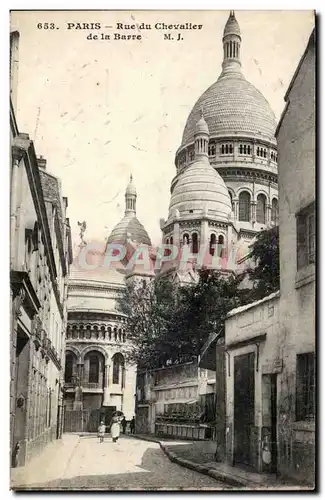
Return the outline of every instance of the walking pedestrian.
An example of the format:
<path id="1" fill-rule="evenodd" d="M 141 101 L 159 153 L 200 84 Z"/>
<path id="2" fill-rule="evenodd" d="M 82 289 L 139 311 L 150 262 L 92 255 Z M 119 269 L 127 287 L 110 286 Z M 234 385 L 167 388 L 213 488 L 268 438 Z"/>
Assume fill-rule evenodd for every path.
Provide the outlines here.
<path id="1" fill-rule="evenodd" d="M 134 434 L 135 430 L 135 419 L 133 415 L 131 422 L 130 420 L 130 433 L 133 434 Z"/>
<path id="2" fill-rule="evenodd" d="M 117 442 L 118 439 L 120 434 L 120 419 L 119 417 L 115 412 L 111 420 L 111 424 L 110 425 L 112 438 L 113 442 Z"/>
<path id="3" fill-rule="evenodd" d="M 99 426 L 98 429 L 98 433 L 99 441 L 100 443 L 104 442 L 104 439 L 106 427 L 103 421 L 101 421 Z"/>
<path id="4" fill-rule="evenodd" d="M 123 416 L 121 423 L 123 434 L 127 433 L 126 432 L 127 422 L 125 418 L 125 416 Z"/>

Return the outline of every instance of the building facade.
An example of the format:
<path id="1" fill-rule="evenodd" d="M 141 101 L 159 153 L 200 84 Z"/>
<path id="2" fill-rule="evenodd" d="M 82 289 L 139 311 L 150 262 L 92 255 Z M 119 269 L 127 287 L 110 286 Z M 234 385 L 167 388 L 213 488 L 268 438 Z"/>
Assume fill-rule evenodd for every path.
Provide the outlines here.
<path id="1" fill-rule="evenodd" d="M 118 299 L 126 285 L 127 280 L 146 280 L 152 277 L 150 273 L 132 266 L 126 267 L 138 245 L 150 246 L 151 242 L 146 230 L 136 216 L 136 204 L 137 194 L 134 182 L 131 175 L 125 194 L 125 213 L 123 218 L 114 228 L 102 246 L 95 251 L 88 250 L 85 242 L 81 247 L 79 255 L 74 259 L 69 279 L 68 306 L 68 318 L 66 348 L 65 383 L 65 431 L 82 430 L 97 431 L 100 419 L 104 419 L 108 426 L 114 410 L 123 412 L 127 420 L 131 420 L 135 411 L 136 376 L 136 366 L 128 362 L 127 355 L 129 344 L 125 329 L 125 319 L 118 306 Z M 111 262 L 108 266 L 106 261 L 107 245 L 114 244 L 125 249 L 125 257 L 118 262 Z"/>
<path id="2" fill-rule="evenodd" d="M 276 223 L 278 212 L 277 159 L 277 148 L 275 136 L 276 122 L 274 114 L 264 96 L 251 84 L 245 78 L 241 69 L 241 38 L 240 27 L 232 10 L 225 26 L 222 40 L 224 57 L 220 77 L 199 98 L 190 113 L 185 126 L 181 145 L 177 151 L 175 161 L 177 173 L 171 183 L 171 198 L 168 217 L 166 221 L 161 222 L 164 243 L 171 243 L 181 246 L 187 244 L 195 255 L 201 243 L 208 243 L 208 253 L 213 254 L 213 245 L 220 245 L 242 247 L 238 261 L 247 253 L 247 248 L 256 234 L 263 229 Z M 211 165 L 218 175 L 214 177 L 202 172 L 202 163 Z"/>
<path id="3" fill-rule="evenodd" d="M 254 303 L 235 309 L 228 314 L 225 323 L 225 344 L 216 348 L 217 369 L 224 365 L 226 399 L 224 435 L 226 439 L 225 458 L 230 465 L 239 464 L 249 466 L 260 472 L 274 472 L 286 479 L 311 484 L 315 483 L 315 317 L 315 144 L 315 32 L 313 32 L 307 47 L 285 96 L 286 106 L 277 129 L 279 157 L 279 177 L 280 291 Z"/>
<path id="4" fill-rule="evenodd" d="M 226 443 L 226 461 L 231 465 L 244 465 L 249 466 L 260 472 L 277 472 L 277 393 L 278 375 L 282 370 L 282 362 L 279 338 L 280 333 L 279 322 L 279 293 L 277 292 L 261 300 L 233 310 L 228 314 L 225 324 L 225 341 L 224 345 L 226 388 L 226 423 L 225 427 Z"/>
<path id="5" fill-rule="evenodd" d="M 224 56 L 220 76 L 197 100 L 186 122 L 181 143 L 175 156 L 176 175 L 171 182 L 171 193 L 168 218 L 161 221 L 162 243 L 177 246 L 178 254 L 163 263 L 161 274 L 181 285 L 195 283 L 198 277 L 196 269 L 203 266 L 215 268 L 225 274 L 241 272 L 251 263 L 244 261 L 249 252 L 249 248 L 258 232 L 277 223 L 278 209 L 277 145 L 275 136 L 276 124 L 275 116 L 264 96 L 244 77 L 241 66 L 241 31 L 235 15 L 232 10 L 225 26 L 222 40 Z M 215 343 L 216 337 L 207 349 L 207 354 L 199 362 L 201 368 L 217 371 L 213 390 L 217 403 L 216 409 L 215 436 L 222 449 L 220 454 L 225 455 L 225 405 L 224 346 L 218 344 L 218 368 L 216 369 Z M 210 394 L 212 386 L 206 386 L 202 393 Z M 153 412 L 151 408 L 149 420 L 154 421 Z M 212 350 L 213 354 L 209 362 L 206 358 Z M 195 385 L 199 386 L 200 377 L 197 376 Z M 180 387 L 183 381 L 179 378 Z M 146 427 L 152 430 L 151 424 Z"/>
<path id="6" fill-rule="evenodd" d="M 12 467 L 23 465 L 32 456 L 37 453 L 50 441 L 61 436 L 62 430 L 62 394 L 64 367 L 67 283 L 69 268 L 72 259 L 70 226 L 66 215 L 67 199 L 62 197 L 60 184 L 57 178 L 47 172 L 45 159 L 36 157 L 34 145 L 27 134 L 20 133 L 15 116 L 15 109 L 17 94 L 17 84 L 19 33 L 15 32 L 11 34 L 11 85 L 10 118 L 11 147 L 10 186 L 10 250 L 11 330 L 10 396 L 11 452 Z"/>
<path id="7" fill-rule="evenodd" d="M 281 345 L 284 369 L 280 377 L 278 438 L 279 442 L 279 466 L 283 474 L 313 482 L 315 471 L 315 354 L 316 349 L 315 332 L 315 291 L 316 225 L 315 204 L 316 200 L 315 177 L 316 170 L 315 143 L 315 71 L 316 65 L 315 30 L 311 36 L 307 47 L 285 96 L 286 106 L 277 129 L 277 137 L 279 148 L 280 224 L 280 313 Z"/>
<path id="8" fill-rule="evenodd" d="M 199 368 L 197 361 L 185 363 L 144 372 L 138 372 L 137 377 L 136 406 L 136 432 L 140 434 L 150 434 L 162 437 L 171 437 L 179 439 L 191 439 L 202 440 L 213 437 L 215 413 L 215 400 L 214 395 L 215 373 L 210 371 Z"/>

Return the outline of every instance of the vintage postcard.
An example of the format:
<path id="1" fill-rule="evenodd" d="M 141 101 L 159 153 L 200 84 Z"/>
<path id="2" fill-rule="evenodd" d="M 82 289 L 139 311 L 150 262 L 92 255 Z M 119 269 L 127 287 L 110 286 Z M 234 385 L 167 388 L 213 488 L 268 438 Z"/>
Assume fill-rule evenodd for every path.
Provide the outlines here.
<path id="1" fill-rule="evenodd" d="M 178 490 L 312 490 L 316 488 L 315 283 L 316 247 L 315 128 L 316 42 L 314 10 L 243 10 L 53 11 L 13 10 L 10 22 L 10 486 L 11 490 Z"/>

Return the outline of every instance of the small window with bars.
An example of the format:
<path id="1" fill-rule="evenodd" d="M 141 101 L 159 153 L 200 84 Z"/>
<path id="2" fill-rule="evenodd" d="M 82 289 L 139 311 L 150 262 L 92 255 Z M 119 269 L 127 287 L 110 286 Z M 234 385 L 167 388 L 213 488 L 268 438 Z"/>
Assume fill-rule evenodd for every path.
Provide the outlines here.
<path id="1" fill-rule="evenodd" d="M 314 420 L 315 414 L 315 353 L 313 352 L 306 353 L 297 355 L 296 378 L 296 421 Z"/>
<path id="2" fill-rule="evenodd" d="M 297 226 L 297 268 L 298 270 L 310 264 L 315 263 L 315 204 L 313 203 L 307 207 L 297 214 L 296 218 Z"/>

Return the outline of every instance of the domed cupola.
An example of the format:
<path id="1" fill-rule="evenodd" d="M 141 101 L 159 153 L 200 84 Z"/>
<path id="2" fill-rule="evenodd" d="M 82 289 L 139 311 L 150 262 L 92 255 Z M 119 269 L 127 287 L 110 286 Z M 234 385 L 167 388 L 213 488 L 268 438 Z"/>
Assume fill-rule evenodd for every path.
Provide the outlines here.
<path id="1" fill-rule="evenodd" d="M 125 214 L 123 218 L 115 227 L 108 238 L 107 243 L 113 243 L 126 244 L 127 240 L 129 239 L 139 244 L 151 245 L 151 242 L 147 232 L 136 216 L 136 204 L 137 194 L 132 174 L 125 192 Z"/>
<path id="2" fill-rule="evenodd" d="M 231 200 L 226 186 L 222 178 L 213 168 L 209 163 L 208 154 L 209 130 L 201 109 L 201 116 L 195 127 L 195 159 L 179 177 L 171 196 L 169 211 L 169 218 L 173 217 L 176 212 L 180 218 L 186 217 L 201 217 L 203 212 L 207 215 L 222 221 L 228 221 L 231 211 Z"/>
<path id="3" fill-rule="evenodd" d="M 220 139 L 226 137 L 244 137 L 264 140 L 276 145 L 275 137 L 276 121 L 275 116 L 268 103 L 260 91 L 245 79 L 241 67 L 241 31 L 233 10 L 231 11 L 225 26 L 222 39 L 223 47 L 223 57 L 222 70 L 218 80 L 207 89 L 196 102 L 188 118 L 183 132 L 182 143 L 176 154 L 176 164 L 184 155 L 184 149 L 193 144 L 195 127 L 200 115 L 200 110 L 204 108 L 205 118 L 208 125 L 211 139 Z"/>

